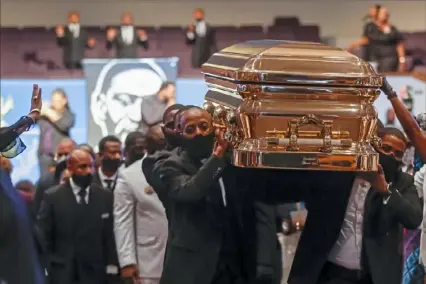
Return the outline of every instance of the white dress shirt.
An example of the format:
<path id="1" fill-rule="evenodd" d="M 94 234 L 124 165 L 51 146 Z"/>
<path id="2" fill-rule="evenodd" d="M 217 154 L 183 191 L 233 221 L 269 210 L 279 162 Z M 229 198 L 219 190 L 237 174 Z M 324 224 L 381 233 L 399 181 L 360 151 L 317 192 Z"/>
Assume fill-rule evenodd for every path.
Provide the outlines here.
<path id="1" fill-rule="evenodd" d="M 134 39 L 134 27 L 130 25 L 126 26 L 121 26 L 121 34 L 124 42 L 129 45 L 130 43 L 131 45 Z"/>
<path id="2" fill-rule="evenodd" d="M 74 194 L 76 198 L 77 203 L 80 204 L 81 199 L 81 195 L 80 197 L 79 193 L 81 191 L 81 187 L 75 184 L 72 178 L 70 178 L 69 181 L 70 181 L 70 185 Z M 86 189 L 86 194 L 84 199 L 87 205 L 88 203 L 89 205 L 89 194 L 90 188 L 89 185 Z"/>
<path id="3" fill-rule="evenodd" d="M 103 187 L 103 188 L 108 189 L 108 183 L 104 180 L 111 180 L 111 186 L 114 187 L 115 187 L 116 182 L 119 169 L 114 175 L 110 177 L 106 177 L 103 173 L 101 169 L 102 168 L 98 168 L 98 174 Z"/>
<path id="4" fill-rule="evenodd" d="M 357 270 L 361 270 L 362 237 L 363 235 L 364 208 L 367 195 L 372 185 L 358 176 L 354 182 L 346 211 L 345 218 L 337 241 L 336 242 L 329 255 L 329 261 L 337 265 L 350 269 Z"/>
<path id="5" fill-rule="evenodd" d="M 195 32 L 198 37 L 205 37 L 207 32 L 207 25 L 205 21 L 199 21 L 201 22 L 197 22 L 195 26 Z M 187 35 L 188 39 L 192 40 L 196 37 L 195 36 L 194 32 L 188 32 Z"/>
<path id="6" fill-rule="evenodd" d="M 414 178 L 414 183 L 418 192 L 419 197 L 424 199 L 423 200 L 423 220 L 421 226 L 421 231 L 420 252 L 420 261 L 426 269 L 426 221 L 425 223 L 426 217 L 426 198 L 425 200 L 426 192 L 426 165 L 424 165 L 416 174 Z"/>
<path id="7" fill-rule="evenodd" d="M 80 25 L 77 23 L 71 23 L 73 24 L 69 24 L 68 27 L 70 31 L 76 39 L 77 38 L 79 37 L 80 29 Z"/>

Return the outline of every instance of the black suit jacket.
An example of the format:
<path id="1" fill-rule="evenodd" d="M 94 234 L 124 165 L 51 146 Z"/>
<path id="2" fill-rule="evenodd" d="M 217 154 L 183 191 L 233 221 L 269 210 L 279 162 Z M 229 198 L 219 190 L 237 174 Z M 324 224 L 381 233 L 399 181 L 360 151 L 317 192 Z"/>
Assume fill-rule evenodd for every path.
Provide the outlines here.
<path id="1" fill-rule="evenodd" d="M 57 45 L 63 48 L 63 59 L 65 64 L 73 64 L 80 63 L 83 58 L 84 60 L 85 53 L 85 49 L 88 48 L 88 34 L 85 28 L 80 26 L 79 36 L 75 38 L 73 34 L 67 26 L 64 30 L 64 37 L 56 37 Z"/>
<path id="2" fill-rule="evenodd" d="M 392 194 L 386 205 L 383 204 L 383 197 L 378 194 L 373 190 L 370 190 L 365 204 L 363 241 L 364 243 L 363 248 L 365 257 L 364 262 L 368 267 L 375 284 L 401 284 L 403 263 L 402 258 L 402 227 L 409 229 L 418 229 L 422 220 L 422 205 L 416 189 L 414 183 L 413 177 L 407 173 L 399 172 L 396 181 L 391 188 Z"/>
<path id="3" fill-rule="evenodd" d="M 213 27 L 206 23 L 206 35 L 203 37 L 199 37 L 194 31 L 195 38 L 191 39 L 186 36 L 187 44 L 193 45 L 192 50 L 192 66 L 195 68 L 200 68 L 202 64 L 203 64 L 217 51 L 215 31 Z"/>
<path id="4" fill-rule="evenodd" d="M 226 187 L 227 200 L 233 200 L 229 204 L 235 212 L 235 221 L 238 225 L 238 234 L 244 253 L 244 268 L 248 282 L 254 281 L 255 266 L 256 244 L 254 237 L 262 234 L 255 231 L 263 226 L 257 226 L 253 216 L 258 216 L 257 222 L 262 222 L 262 218 L 267 221 L 274 218 L 268 215 L 273 209 L 269 210 L 270 206 L 263 204 L 253 204 L 253 197 L 246 192 L 246 182 L 240 178 L 241 173 L 230 167 L 226 169 L 226 161 L 212 156 L 201 167 L 195 162 L 190 159 L 186 152 L 179 150 L 176 155 L 171 156 L 159 166 L 154 168 L 154 175 L 160 177 L 168 192 L 168 197 L 171 203 L 169 215 L 171 226 L 169 233 L 169 239 L 166 257 L 161 280 L 161 284 L 178 283 L 194 284 L 203 283 L 210 283 L 215 272 L 222 244 L 222 229 L 216 225 L 222 222 L 218 215 L 221 205 L 220 189 L 217 182 L 221 176 Z M 272 259 L 265 258 L 266 265 L 271 265 Z M 266 250 L 273 246 L 269 243 Z M 274 235 L 268 239 L 276 237 L 273 229 Z"/>
<path id="5" fill-rule="evenodd" d="M 135 27 L 134 30 L 134 34 L 132 43 L 129 44 L 125 43 L 121 32 L 121 28 L 120 27 L 117 31 L 116 37 L 111 41 L 107 40 L 107 46 L 106 44 L 107 49 L 112 49 L 114 46 L 116 50 L 116 57 L 119 58 L 137 58 L 137 50 L 138 46 L 142 46 L 146 51 L 149 47 L 149 45 L 148 40 L 142 41 L 139 37 L 137 33 L 137 29 Z"/>
<path id="6" fill-rule="evenodd" d="M 306 197 L 308 213 L 307 219 L 296 251 L 288 281 L 289 284 L 316 284 L 327 261 L 330 252 L 338 238 L 344 219 L 349 197 L 356 173 L 332 172 L 320 172 L 311 174 L 311 191 Z M 421 224 L 422 214 L 420 200 L 414 187 L 412 177 L 403 173 L 399 173 L 397 181 L 392 190 L 398 189 L 399 193 L 394 192 L 387 205 L 383 205 L 383 198 L 374 189 L 370 189 L 366 199 L 364 217 L 363 250 L 366 257 L 362 259 L 363 266 L 367 264 L 375 284 L 387 284 L 400 283 L 401 278 L 402 258 L 400 250 L 401 246 L 401 225 L 411 229 L 416 228 Z M 321 236 L 320 241 L 317 236 Z"/>
<path id="7" fill-rule="evenodd" d="M 113 239 L 113 217 L 112 213 L 113 203 L 113 194 L 93 184 L 90 188 L 88 205 L 78 205 L 75 196 L 69 183 L 56 186 L 46 191 L 38 218 L 38 225 L 46 240 L 51 268 L 51 282 L 59 284 L 69 284 L 76 270 L 81 277 L 80 283 L 106 283 L 106 266 L 112 263 L 111 259 L 115 258 L 115 245 Z"/>
<path id="8" fill-rule="evenodd" d="M 153 188 L 163 205 L 165 209 L 166 215 L 169 221 L 168 224 L 170 228 L 171 225 L 171 219 L 169 218 L 171 203 L 168 196 L 168 192 L 167 187 L 162 181 L 157 174 L 159 168 L 160 169 L 166 160 L 172 156 L 177 154 L 178 149 L 177 148 L 171 151 L 164 150 L 162 151 L 158 151 L 151 155 L 149 155 L 143 160 L 142 165 L 142 170 L 147 181 L 149 185 Z M 154 168 L 158 169 L 154 173 Z"/>
<path id="9" fill-rule="evenodd" d="M 17 283 L 25 283 L 44 284 L 44 272 L 41 267 L 37 253 L 36 245 L 42 245 L 42 241 L 36 244 L 33 240 L 36 240 L 33 227 L 25 204 L 12 184 L 10 178 L 9 174 L 0 168 L 0 282 L 3 282 L 12 284 Z"/>

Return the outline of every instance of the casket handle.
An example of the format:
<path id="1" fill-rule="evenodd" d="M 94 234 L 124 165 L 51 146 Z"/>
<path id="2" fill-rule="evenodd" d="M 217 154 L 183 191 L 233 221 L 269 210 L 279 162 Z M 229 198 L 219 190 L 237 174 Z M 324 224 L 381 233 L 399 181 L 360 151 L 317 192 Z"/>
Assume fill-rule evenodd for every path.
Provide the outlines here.
<path id="1" fill-rule="evenodd" d="M 289 144 L 286 149 L 289 151 L 298 151 L 299 149 L 298 145 L 299 131 L 301 127 L 309 125 L 314 125 L 321 129 L 321 136 L 323 140 L 323 145 L 320 151 L 323 152 L 332 152 L 332 129 L 333 121 L 327 120 L 322 120 L 313 114 L 309 114 L 299 119 L 293 119 L 289 121 L 288 131 L 289 135 Z"/>

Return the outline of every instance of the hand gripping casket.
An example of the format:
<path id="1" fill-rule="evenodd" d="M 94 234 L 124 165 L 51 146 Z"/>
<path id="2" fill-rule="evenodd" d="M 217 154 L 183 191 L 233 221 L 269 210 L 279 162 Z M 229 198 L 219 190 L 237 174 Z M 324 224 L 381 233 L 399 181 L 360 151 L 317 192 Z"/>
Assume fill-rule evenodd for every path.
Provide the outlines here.
<path id="1" fill-rule="evenodd" d="M 212 114 L 215 126 L 226 128 L 226 138 L 232 142 L 233 162 L 237 167 L 345 171 L 377 171 L 378 156 L 374 149 L 377 115 L 373 103 L 380 94 L 379 88 L 382 84 L 383 78 L 374 71 L 370 64 L 343 50 L 316 43 L 263 40 L 261 41 L 250 41 L 234 45 L 214 54 L 202 67 L 209 90 L 205 97 L 204 108 Z"/>

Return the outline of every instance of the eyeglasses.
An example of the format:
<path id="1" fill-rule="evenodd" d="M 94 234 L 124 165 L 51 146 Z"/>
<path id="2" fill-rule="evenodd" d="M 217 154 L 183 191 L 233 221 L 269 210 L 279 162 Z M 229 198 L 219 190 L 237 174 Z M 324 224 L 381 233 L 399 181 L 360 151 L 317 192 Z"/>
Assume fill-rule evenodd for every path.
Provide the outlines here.
<path id="1" fill-rule="evenodd" d="M 402 159 L 404 155 L 404 152 L 402 151 L 393 149 L 393 147 L 389 145 L 385 144 L 382 144 L 381 148 L 384 153 L 387 154 L 393 154 L 394 157 L 399 160 L 403 160 Z"/>

